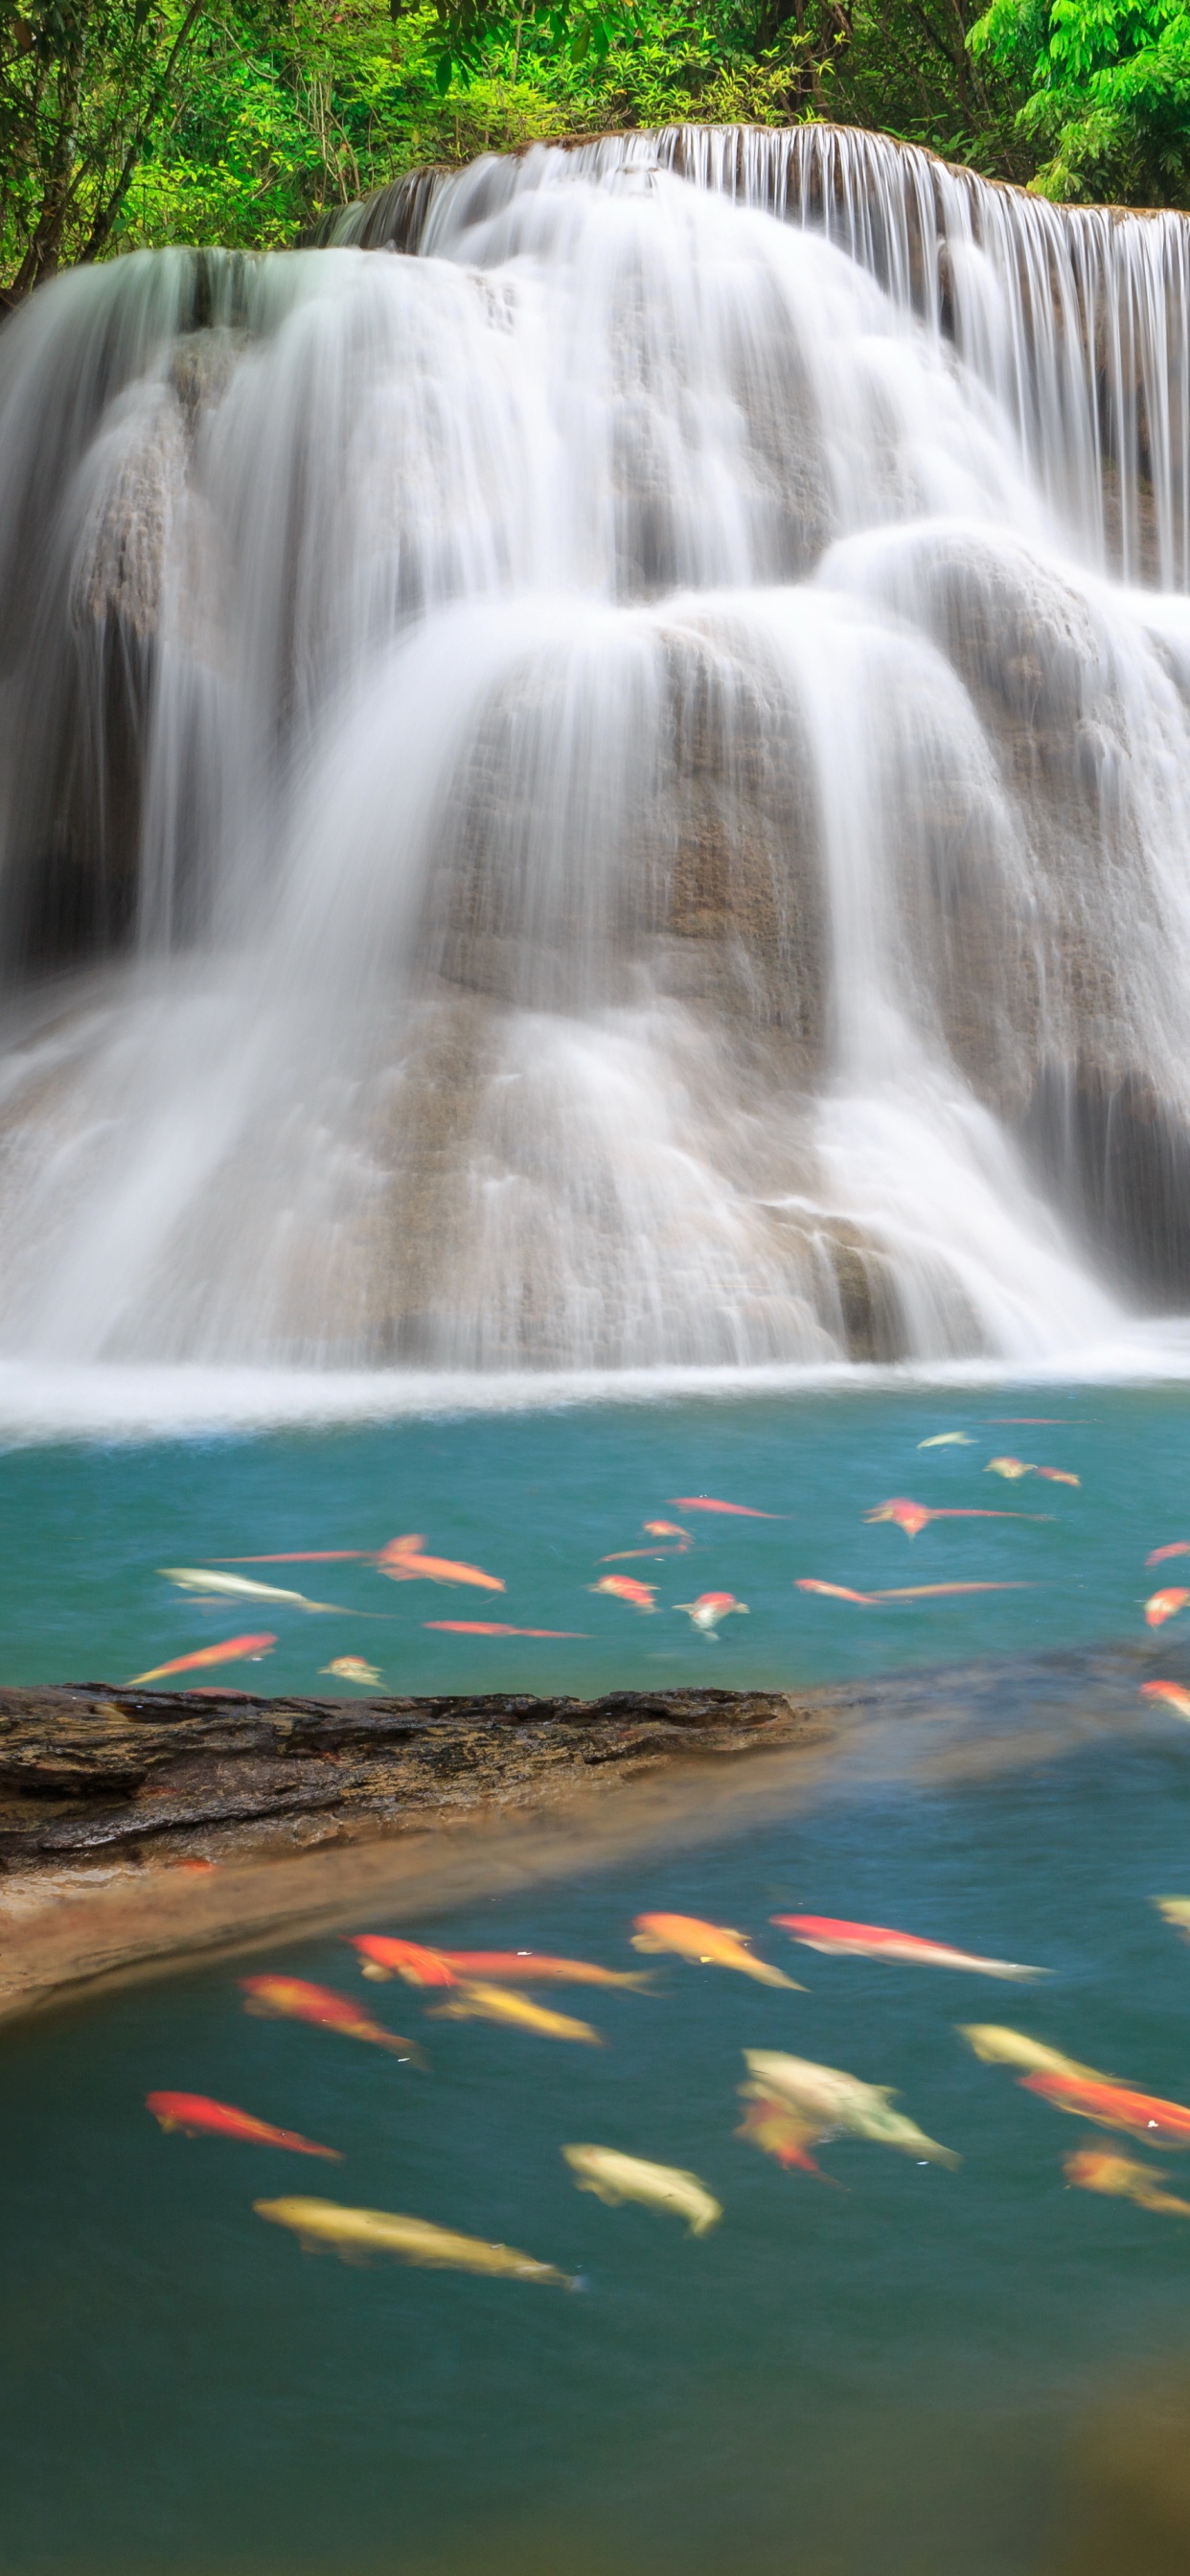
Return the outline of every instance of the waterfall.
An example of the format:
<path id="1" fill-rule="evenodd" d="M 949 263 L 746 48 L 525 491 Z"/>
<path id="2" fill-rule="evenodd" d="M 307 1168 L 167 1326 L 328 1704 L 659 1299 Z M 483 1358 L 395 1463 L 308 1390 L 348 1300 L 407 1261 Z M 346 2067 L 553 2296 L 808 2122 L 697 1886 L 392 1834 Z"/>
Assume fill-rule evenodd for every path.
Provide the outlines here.
<path id="1" fill-rule="evenodd" d="M 0 1083 L 0 1359 L 576 1370 L 860 1360 L 1054 1362 L 1190 1300 L 1190 605 L 1190 275 L 1183 219 L 1060 211 L 857 131 L 808 126 L 781 133 L 677 128 L 417 175 L 341 218 L 325 247 L 287 254 L 141 253 L 51 284 L 0 331 Z"/>

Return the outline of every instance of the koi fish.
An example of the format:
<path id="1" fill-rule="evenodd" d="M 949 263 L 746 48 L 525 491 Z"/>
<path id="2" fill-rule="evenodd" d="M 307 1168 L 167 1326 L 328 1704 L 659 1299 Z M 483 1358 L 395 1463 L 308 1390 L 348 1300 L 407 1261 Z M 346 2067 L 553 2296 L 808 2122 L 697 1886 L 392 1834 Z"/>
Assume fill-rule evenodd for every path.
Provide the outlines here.
<path id="1" fill-rule="evenodd" d="M 496 1592 L 507 1589 L 504 1581 L 464 1562 L 446 1560 L 423 1554 L 423 1540 L 420 1533 L 394 1539 L 376 1557 L 377 1569 L 394 1581 L 425 1579 L 441 1584 L 468 1585 Z"/>
<path id="2" fill-rule="evenodd" d="M 1141 2208 L 1153 2212 L 1190 2216 L 1190 2202 L 1156 2188 L 1166 2177 L 1160 2173 L 1107 2149 L 1093 2148 L 1072 2153 L 1065 2158 L 1063 2168 L 1069 2183 L 1087 2190 L 1128 2198 Z"/>
<path id="3" fill-rule="evenodd" d="M 1047 2044 L 1006 2026 L 992 2025 L 958 2025 L 959 2034 L 966 2039 L 973 2052 L 982 2062 L 1006 2064 L 1033 2072 L 1050 2073 L 1098 2082 L 1110 2082 L 1094 2069 L 1082 2064 Z"/>
<path id="4" fill-rule="evenodd" d="M 645 1521 L 642 1525 L 647 1535 L 677 1539 L 683 1542 L 683 1546 L 687 1548 L 693 1543 L 692 1534 L 686 1531 L 679 1526 L 662 1520 Z"/>
<path id="5" fill-rule="evenodd" d="M 1035 1470 L 1038 1476 L 1047 1481 L 1062 1483 L 1075 1488 L 1081 1487 L 1081 1477 L 1071 1472 L 1045 1466 L 1038 1466 Z"/>
<path id="6" fill-rule="evenodd" d="M 533 1628 L 525 1628 L 501 1623 L 441 1620 L 422 1622 L 426 1630 L 460 1634 L 494 1636 L 520 1636 L 534 1638 L 564 1638 L 581 1637 L 584 1632 L 564 1632 Z"/>
<path id="7" fill-rule="evenodd" d="M 405 2061 L 420 2065 L 425 2061 L 416 2044 L 387 2030 L 351 1999 L 330 1989 L 295 1978 L 267 1975 L 239 1980 L 246 1997 L 245 2011 L 260 2017 L 293 2018 L 386 2048 Z"/>
<path id="8" fill-rule="evenodd" d="M 1175 1682 L 1166 1680 L 1152 1680 L 1139 1686 L 1139 1695 L 1145 1698 L 1164 1702 L 1174 1709 L 1179 1716 L 1190 1721 L 1190 1691 Z"/>
<path id="9" fill-rule="evenodd" d="M 490 1982 L 467 1979 L 459 1981 L 450 2001 L 434 2009 L 434 2018 L 467 2019 L 477 2018 L 514 2026 L 545 2037 L 597 2046 L 605 2045 L 601 2034 L 585 2022 L 538 2005 L 527 1997 Z"/>
<path id="10" fill-rule="evenodd" d="M 1144 1604 L 1145 1622 L 1151 1627 L 1159 1626 L 1182 1610 L 1190 1596 L 1190 1590 L 1180 1587 L 1171 1587 L 1154 1593 Z"/>
<path id="11" fill-rule="evenodd" d="M 770 1917 L 773 1924 L 788 1930 L 799 1943 L 828 1955 L 855 1956 L 968 1971 L 1010 1980 L 1028 1981 L 1046 1972 L 1031 1967 L 992 1959 L 887 1928 L 809 1915 Z"/>
<path id="12" fill-rule="evenodd" d="M 810 1578 L 796 1578 L 796 1589 L 848 1600 L 864 1606 L 874 1606 L 885 1601 L 896 1601 L 1003 1591 L 1007 1589 L 1035 1588 L 1030 1583 L 1019 1581 L 995 1581 L 955 1582 L 909 1587 L 884 1588 L 868 1594 Z"/>
<path id="13" fill-rule="evenodd" d="M 891 1522 L 904 1530 L 910 1540 L 936 1518 L 993 1517 L 1037 1521 L 1047 1519 L 1048 1515 L 1015 1513 L 976 1507 L 947 1507 L 929 1508 L 905 1498 L 894 1498 L 863 1514 L 866 1523 Z"/>
<path id="14" fill-rule="evenodd" d="M 920 1451 L 948 1445 L 974 1445 L 972 1436 L 958 1430 L 932 1436 L 916 1444 Z"/>
<path id="15" fill-rule="evenodd" d="M 274 1634 L 242 1635 L 196 1651 L 138 1675 L 126 1686 L 135 1687 L 188 1670 L 212 1666 L 226 1661 L 243 1659 L 260 1660 L 278 1642 Z"/>
<path id="16" fill-rule="evenodd" d="M 1145 1560 L 1146 1568 L 1156 1564 L 1177 1556 L 1190 1554 L 1190 1542 L 1174 1542 L 1151 1551 Z"/>
<path id="17" fill-rule="evenodd" d="M 846 1600 L 865 1606 L 871 1606 L 878 1596 L 813 1578 L 796 1578 L 795 1588 L 819 1595 Z"/>
<path id="18" fill-rule="evenodd" d="M 601 1578 L 587 1589 L 594 1593 L 610 1595 L 634 1606 L 643 1612 L 653 1612 L 658 1608 L 654 1597 L 657 1588 L 656 1584 L 647 1584 L 629 1576 L 611 1575 Z"/>
<path id="19" fill-rule="evenodd" d="M 734 2134 L 769 2154 L 785 2169 L 796 2168 L 827 2180 L 809 2149 L 822 2139 L 821 2123 L 796 2111 L 787 2103 L 783 2103 L 757 2083 L 750 2083 L 738 2088 L 746 2106 L 743 2121 Z"/>
<path id="20" fill-rule="evenodd" d="M 727 1616 L 736 1613 L 749 1616 L 748 1605 L 742 1604 L 730 1593 L 713 1592 L 700 1595 L 693 1603 L 674 1605 L 691 1617 L 692 1625 L 704 1635 L 708 1642 L 718 1642 L 715 1632 L 719 1623 Z"/>
<path id="21" fill-rule="evenodd" d="M 645 1992 L 654 1990 L 650 1973 L 616 1972 L 588 1962 L 530 1952 L 448 1951 L 386 1936 L 345 1936 L 366 1963 L 362 1973 L 377 1979 L 397 1974 L 413 1985 L 447 1987 L 469 1978 L 533 1983 L 538 1982 L 583 1984 Z"/>
<path id="22" fill-rule="evenodd" d="M 646 1535 L 679 1541 L 678 1546 L 652 1549 L 640 1547 L 630 1550 L 611 1552 L 599 1560 L 605 1564 L 628 1561 L 634 1558 L 645 1557 L 655 1558 L 685 1554 L 693 1543 L 691 1534 L 674 1524 L 659 1519 L 642 1524 Z"/>
<path id="23" fill-rule="evenodd" d="M 693 1963 L 713 1964 L 736 1971 L 768 1986 L 805 1991 L 776 1968 L 751 1956 L 747 1945 L 750 1936 L 682 1914 L 649 1913 L 638 1916 L 631 1945 L 644 1953 L 672 1953 Z"/>
<path id="24" fill-rule="evenodd" d="M 1173 1897 L 1152 1899 L 1153 1903 L 1165 1921 L 1182 1932 L 1185 1938 L 1190 1939 L 1190 1899 Z"/>
<path id="25" fill-rule="evenodd" d="M 1158 2142 L 1181 2149 L 1190 2146 L 1190 2107 L 1148 2095 L 1108 2079 L 1058 2072 L 1034 2071 L 1019 2078 L 1021 2085 L 1062 2111 L 1151 2141 L 1155 2132 Z"/>
<path id="26" fill-rule="evenodd" d="M 380 1670 L 358 1657 L 348 1655 L 337 1658 L 321 1670 L 323 1674 L 344 1679 L 366 1687 L 377 1687 L 381 1681 Z"/>
<path id="27" fill-rule="evenodd" d="M 350 2262 L 380 2251 L 409 2263 L 432 2268 L 452 2268 L 490 2277 L 507 2277 L 577 2288 L 578 2282 L 555 2267 L 504 2245 L 481 2240 L 416 2217 L 364 2208 L 351 2208 L 312 2197 L 297 2196 L 253 2203 L 255 2214 L 295 2232 L 304 2252 L 330 2245 Z"/>
<path id="28" fill-rule="evenodd" d="M 200 2095 L 162 2090 L 146 2096 L 145 2108 L 155 2116 L 164 2134 L 179 2132 L 189 2137 L 218 2136 L 242 2142 L 250 2142 L 331 2160 L 342 2161 L 341 2152 L 309 2141 L 298 2134 L 260 2120 L 242 2110 Z"/>
<path id="29" fill-rule="evenodd" d="M 687 2220 L 692 2236 L 704 2237 L 723 2215 L 722 2206 L 695 2174 L 607 2148 L 588 2144 L 563 2145 L 561 2153 L 576 2176 L 578 2189 L 595 2195 L 611 2208 L 632 2200 L 657 2211 L 670 2212 Z"/>
<path id="30" fill-rule="evenodd" d="M 893 2109 L 894 2088 L 870 2085 L 842 2070 L 772 2051 L 744 2050 L 748 2070 L 766 2096 L 788 2105 L 803 2119 L 820 2123 L 821 2136 L 842 2132 L 910 2154 L 917 2158 L 956 2167 L 961 2160 L 954 2152 L 929 2139 L 909 2117 Z"/>
<path id="31" fill-rule="evenodd" d="M 161 1568 L 159 1572 L 180 1588 L 188 1591 L 234 1598 L 276 1602 L 316 1613 L 337 1612 L 338 1606 L 312 1601 L 300 1593 L 241 1577 L 193 1568 Z"/>
<path id="32" fill-rule="evenodd" d="M 705 1496 L 670 1497 L 673 1507 L 734 1516 L 766 1518 L 772 1520 L 787 1517 Z"/>
<path id="33" fill-rule="evenodd" d="M 1037 1471 L 1032 1466 L 1012 1456 L 999 1456 L 988 1462 L 984 1472 L 994 1473 L 1009 1481 L 1020 1479 Z"/>

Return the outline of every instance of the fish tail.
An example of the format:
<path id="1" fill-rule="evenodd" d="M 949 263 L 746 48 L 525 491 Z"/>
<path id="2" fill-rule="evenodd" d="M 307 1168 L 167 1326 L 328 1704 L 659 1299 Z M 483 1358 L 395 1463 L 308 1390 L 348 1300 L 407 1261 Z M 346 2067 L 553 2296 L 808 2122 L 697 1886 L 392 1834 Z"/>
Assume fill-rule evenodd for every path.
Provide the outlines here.
<path id="1" fill-rule="evenodd" d="M 656 1996 L 658 1992 L 655 1972 L 643 1971 L 617 1973 L 615 1981 L 619 1988 L 649 1995 Z M 643 1947 L 642 1942 L 638 1941 L 633 1946 Z"/>
<path id="2" fill-rule="evenodd" d="M 808 1991 L 805 1987 L 766 1962 L 753 1960 L 749 1963 L 751 1972 L 758 1980 L 768 1985 L 794 1991 L 804 1992 Z"/>
<path id="3" fill-rule="evenodd" d="M 254 2017 L 276 2018 L 284 2017 L 283 2009 L 262 1997 L 250 1994 L 245 1996 L 243 2010 Z"/>

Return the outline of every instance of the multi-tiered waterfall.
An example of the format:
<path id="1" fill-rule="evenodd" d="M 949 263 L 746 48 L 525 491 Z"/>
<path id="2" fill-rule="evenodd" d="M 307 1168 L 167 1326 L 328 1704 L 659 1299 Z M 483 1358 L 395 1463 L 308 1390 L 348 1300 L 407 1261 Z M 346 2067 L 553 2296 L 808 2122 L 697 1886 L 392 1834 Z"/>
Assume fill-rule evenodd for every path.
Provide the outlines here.
<path id="1" fill-rule="evenodd" d="M 1123 1310 L 1190 1306 L 1190 233 L 1182 219 L 1061 213 L 867 136 L 807 127 L 784 135 L 683 130 L 510 159 L 400 185 L 346 219 L 330 247 L 284 256 L 141 254 L 48 287 L 0 335 L 3 759 L 0 1355 L 522 1367 L 1063 1353 L 1111 1334 Z"/>

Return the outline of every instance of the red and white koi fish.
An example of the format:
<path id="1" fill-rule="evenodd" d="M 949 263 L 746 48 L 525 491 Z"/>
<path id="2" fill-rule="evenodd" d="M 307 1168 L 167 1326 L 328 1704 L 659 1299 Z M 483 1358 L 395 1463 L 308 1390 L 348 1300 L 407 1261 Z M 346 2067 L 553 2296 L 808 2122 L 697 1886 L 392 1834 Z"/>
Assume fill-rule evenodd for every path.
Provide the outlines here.
<path id="1" fill-rule="evenodd" d="M 1106 2148 L 1091 2148 L 1070 2154 L 1064 2160 L 1063 2167 L 1068 2183 L 1087 2190 L 1128 2198 L 1141 2208 L 1154 2213 L 1175 2214 L 1190 2217 L 1190 2202 L 1157 2188 L 1166 2179 L 1164 2175 Z"/>
<path id="2" fill-rule="evenodd" d="M 164 2133 L 178 2132 L 192 2138 L 214 2136 L 260 2144 L 329 2160 L 342 2161 L 341 2152 L 310 2141 L 297 2134 L 265 2122 L 240 2109 L 197 2094 L 161 2090 L 148 2094 L 144 2107 L 154 2115 Z"/>
<path id="3" fill-rule="evenodd" d="M 891 1522 L 903 1529 L 911 1540 L 932 1521 L 941 1518 L 992 1517 L 1036 1521 L 1047 1519 L 1049 1515 L 1016 1513 L 975 1507 L 926 1507 L 907 1498 L 894 1498 L 864 1513 L 865 1523 Z"/>
<path id="4" fill-rule="evenodd" d="M 364 1975 L 380 1979 L 396 1974 L 415 1987 L 447 1987 L 467 1979 L 531 1984 L 535 1982 L 568 1983 L 651 1992 L 654 1984 L 649 1972 L 616 1972 L 588 1962 L 529 1952 L 447 1951 L 388 1936 L 344 1936 L 362 1957 Z"/>
<path id="5" fill-rule="evenodd" d="M 1190 2148 L 1190 2107 L 1140 2092 L 1114 2081 L 1038 2070 L 1019 2077 L 1020 2084 L 1061 2111 L 1093 2121 L 1099 2126 L 1117 2129 L 1147 2141 L 1175 2148 Z"/>
<path id="6" fill-rule="evenodd" d="M 756 1517 L 774 1520 L 786 1517 L 710 1497 L 701 1495 L 670 1498 L 673 1507 L 687 1510 L 745 1517 Z"/>
<path id="7" fill-rule="evenodd" d="M 1167 1680 L 1153 1680 L 1140 1685 L 1139 1695 L 1145 1698 L 1166 1703 L 1181 1717 L 1190 1721 L 1190 1690 L 1175 1682 Z"/>
<path id="8" fill-rule="evenodd" d="M 643 1612 L 655 1612 L 657 1605 L 654 1596 L 657 1588 L 656 1584 L 647 1584 L 629 1576 L 611 1575 L 602 1578 L 588 1588 L 592 1593 L 606 1594 L 625 1601 Z"/>
<path id="9" fill-rule="evenodd" d="M 643 1953 L 672 1953 L 693 1963 L 718 1965 L 745 1975 L 768 1986 L 804 1991 L 778 1969 L 750 1955 L 748 1944 L 750 1936 L 691 1917 L 667 1913 L 650 1913 L 637 1916 L 632 1945 Z"/>
<path id="10" fill-rule="evenodd" d="M 967 1971 L 1015 1981 L 1029 1981 L 1046 1972 L 1028 1966 L 987 1958 L 896 1930 L 837 1919 L 805 1915 L 770 1917 L 775 1926 L 786 1929 L 800 1944 L 828 1955 L 854 1956 Z"/>
<path id="11" fill-rule="evenodd" d="M 1006 1479 L 1013 1480 L 1030 1475 L 1036 1475 L 1045 1480 L 1063 1483 L 1076 1487 L 1080 1486 L 1082 1480 L 1075 1474 L 1054 1468 L 1032 1464 L 1011 1456 L 1003 1456 L 990 1460 L 984 1472 L 994 1472 Z"/>
<path id="12" fill-rule="evenodd" d="M 376 1557 L 377 1569 L 394 1581 L 427 1580 L 442 1584 L 468 1585 L 496 1592 L 503 1592 L 507 1587 L 502 1580 L 464 1562 L 441 1559 L 422 1553 L 424 1543 L 421 1534 L 410 1534 L 391 1541 Z"/>
<path id="13" fill-rule="evenodd" d="M 1155 1549 L 1145 1559 L 1146 1568 L 1156 1564 L 1177 1556 L 1190 1554 L 1190 1542 L 1174 1542 Z"/>
<path id="14" fill-rule="evenodd" d="M 585 1632 L 566 1632 L 515 1626 L 510 1624 L 475 1621 L 432 1620 L 421 1623 L 426 1630 L 459 1634 L 490 1636 L 514 1636 L 534 1638 L 563 1638 L 582 1637 Z"/>
<path id="15" fill-rule="evenodd" d="M 239 1980 L 246 1997 L 244 2010 L 260 2017 L 293 2018 L 380 2046 L 413 2064 L 425 2064 L 422 2054 L 413 2042 L 388 2031 L 353 1999 L 316 1984 L 290 1977 L 262 1975 Z"/>
<path id="16" fill-rule="evenodd" d="M 245 1659 L 261 1660 L 277 1642 L 276 1635 L 265 1633 L 238 1636 L 193 1652 L 133 1677 L 128 1687 L 135 1687 L 193 1669 L 209 1667 L 228 1661 Z"/>
<path id="17" fill-rule="evenodd" d="M 1151 1627 L 1159 1626 L 1182 1610 L 1190 1597 L 1190 1589 L 1179 1587 L 1172 1587 L 1155 1592 L 1144 1604 L 1145 1622 Z"/>
<path id="18" fill-rule="evenodd" d="M 718 1642 L 716 1631 L 720 1622 L 733 1613 L 748 1615 L 748 1605 L 742 1604 L 731 1593 L 712 1592 L 702 1594 L 692 1603 L 675 1605 L 676 1609 L 690 1616 L 693 1626 L 705 1636 L 708 1642 Z"/>

